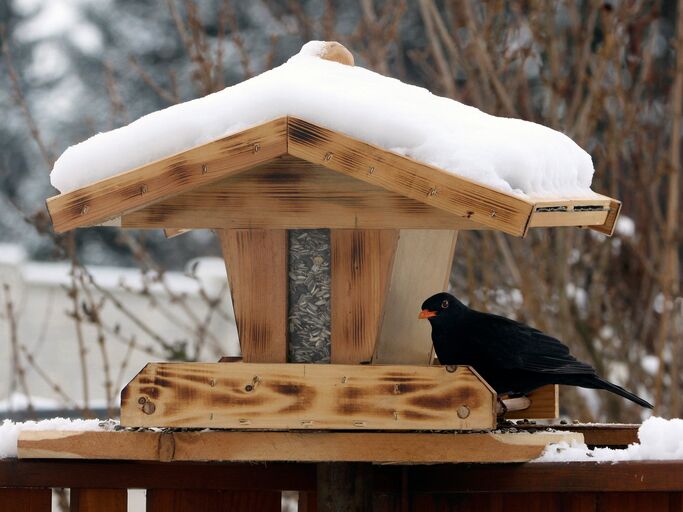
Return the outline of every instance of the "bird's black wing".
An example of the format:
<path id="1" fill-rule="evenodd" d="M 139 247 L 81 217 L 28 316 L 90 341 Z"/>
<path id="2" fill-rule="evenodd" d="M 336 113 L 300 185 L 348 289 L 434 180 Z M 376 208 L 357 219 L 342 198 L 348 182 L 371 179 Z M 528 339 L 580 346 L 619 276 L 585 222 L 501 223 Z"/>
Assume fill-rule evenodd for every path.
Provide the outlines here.
<path id="1" fill-rule="evenodd" d="M 497 367 L 543 373 L 596 375 L 595 368 L 578 360 L 570 354 L 568 347 L 555 338 L 529 326 L 504 317 L 480 312 L 471 311 L 467 319 L 462 326 L 468 334 L 472 343 L 476 343 L 478 351 L 489 361 L 495 361 Z"/>

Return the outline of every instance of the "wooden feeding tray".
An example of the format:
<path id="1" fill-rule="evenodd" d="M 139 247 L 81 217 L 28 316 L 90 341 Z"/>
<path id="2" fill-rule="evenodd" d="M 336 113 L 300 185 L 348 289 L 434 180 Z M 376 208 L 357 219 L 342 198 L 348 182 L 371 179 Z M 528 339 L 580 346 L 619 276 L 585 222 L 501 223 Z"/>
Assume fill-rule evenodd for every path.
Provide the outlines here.
<path id="1" fill-rule="evenodd" d="M 219 237 L 227 269 L 244 363 L 150 363 L 122 392 L 122 424 L 130 426 L 196 427 L 280 430 L 269 434 L 253 432 L 215 434 L 222 439 L 236 440 L 313 439 L 311 429 L 327 429 L 315 439 L 331 439 L 341 429 L 351 451 L 354 437 L 374 434 L 428 436 L 432 430 L 494 429 L 496 394 L 475 372 L 465 366 L 453 372 L 430 366 L 433 356 L 429 325 L 416 319 L 423 299 L 447 288 L 458 230 L 486 229 L 521 237 L 535 227 L 580 226 L 612 234 L 621 204 L 603 195 L 590 199 L 526 199 L 505 193 L 295 117 L 286 116 L 48 199 L 47 205 L 56 232 L 102 224 L 124 228 L 162 228 L 173 234 L 200 228 L 214 229 Z M 329 365 L 287 364 L 291 339 L 288 312 L 290 235 L 304 229 L 324 230 L 329 243 L 328 358 Z M 530 408 L 506 417 L 556 418 L 558 409 L 557 386 L 549 386 L 530 395 Z M 378 460 L 417 460 L 393 451 L 391 455 L 370 452 Z M 475 445 L 474 437 L 440 436 L 449 443 Z M 333 461 L 344 453 L 320 448 Z M 466 456 L 458 455 L 446 460 L 466 460 Z"/>
<path id="2" fill-rule="evenodd" d="M 458 367 L 449 372 L 444 367 L 296 364 L 217 363 L 150 363 L 122 390 L 121 421 L 123 426 L 301 430 L 319 429 L 346 430 L 479 430 L 496 428 L 496 394 L 470 367 Z"/>

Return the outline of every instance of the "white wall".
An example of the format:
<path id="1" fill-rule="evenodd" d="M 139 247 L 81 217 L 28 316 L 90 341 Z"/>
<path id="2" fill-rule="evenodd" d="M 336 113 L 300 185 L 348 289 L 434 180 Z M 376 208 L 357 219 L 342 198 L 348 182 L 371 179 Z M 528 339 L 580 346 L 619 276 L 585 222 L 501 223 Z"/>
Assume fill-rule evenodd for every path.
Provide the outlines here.
<path id="1" fill-rule="evenodd" d="M 152 346 L 157 353 L 162 353 L 157 342 L 107 297 L 109 293 L 130 312 L 168 343 L 188 340 L 188 347 L 195 347 L 197 319 L 204 321 L 210 308 L 200 291 L 219 298 L 219 309 L 223 315 L 214 315 L 208 325 L 209 339 L 200 352 L 199 360 L 215 361 L 222 355 L 235 355 L 240 352 L 223 261 L 217 258 L 195 260 L 189 267 L 195 272 L 195 278 L 173 272 L 164 274 L 164 280 L 172 294 L 184 298 L 185 307 L 173 301 L 170 294 L 159 284 L 152 284 L 147 295 L 140 292 L 145 287 L 140 271 L 135 269 L 104 267 L 89 267 L 89 271 L 104 293 L 88 285 L 95 302 L 105 300 L 101 313 L 102 323 L 113 329 L 117 326 L 121 335 L 128 340 L 133 335 L 140 346 Z M 71 285 L 70 263 L 40 263 L 27 261 L 21 249 L 15 245 L 0 245 L 0 285 L 6 283 L 15 309 L 17 324 L 17 341 L 26 347 L 35 359 L 37 365 L 75 401 L 80 403 L 84 400 L 82 369 L 74 319 L 67 314 L 74 309 L 67 290 Z M 96 325 L 82 321 L 90 407 L 101 407 L 105 404 L 104 367 Z M 120 376 L 120 385 L 125 385 L 148 361 L 159 360 L 160 356 L 134 350 L 126 357 L 128 346 L 111 334 L 105 334 L 105 346 L 113 382 Z M 6 292 L 0 288 L 0 418 L 4 409 L 20 407 L 22 388 L 12 398 L 15 407 L 7 403 L 14 374 L 9 324 L 6 312 Z M 64 407 L 64 401 L 27 361 L 23 354 L 21 360 L 26 372 L 26 381 L 35 405 Z M 80 304 L 87 300 L 81 291 Z"/>

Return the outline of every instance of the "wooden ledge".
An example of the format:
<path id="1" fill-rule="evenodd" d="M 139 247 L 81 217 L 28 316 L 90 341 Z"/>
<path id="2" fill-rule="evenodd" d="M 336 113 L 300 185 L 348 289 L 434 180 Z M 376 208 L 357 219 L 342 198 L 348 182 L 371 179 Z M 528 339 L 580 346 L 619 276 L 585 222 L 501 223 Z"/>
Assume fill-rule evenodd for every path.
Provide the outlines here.
<path id="1" fill-rule="evenodd" d="M 583 442 L 583 435 L 571 432 L 467 433 L 325 432 L 250 432 L 234 431 L 166 432 L 143 431 L 133 432 L 100 432 L 26 431 L 21 433 L 18 443 L 18 454 L 21 459 L 77 459 L 185 462 L 212 461 L 221 462 L 273 461 L 322 462 L 328 461 L 425 464 L 444 463 L 524 462 L 537 458 L 548 444 L 560 442 Z"/>

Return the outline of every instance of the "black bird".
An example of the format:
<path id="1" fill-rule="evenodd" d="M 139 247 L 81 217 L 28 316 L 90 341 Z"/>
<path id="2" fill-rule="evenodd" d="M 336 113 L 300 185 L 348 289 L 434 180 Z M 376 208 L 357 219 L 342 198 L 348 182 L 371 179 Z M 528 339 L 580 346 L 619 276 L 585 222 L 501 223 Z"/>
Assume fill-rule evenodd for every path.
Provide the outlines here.
<path id="1" fill-rule="evenodd" d="M 643 407 L 654 408 L 651 404 L 632 393 L 599 377 L 593 367 L 578 360 L 569 353 L 568 347 L 556 339 L 534 328 L 507 318 L 470 309 L 449 293 L 439 293 L 427 299 L 423 304 L 419 318 L 429 320 L 432 327 L 432 338 L 436 354 L 442 365 L 470 365 L 492 386 L 499 395 L 522 396 L 546 384 L 563 384 L 595 389 L 604 389 L 628 399 Z"/>

